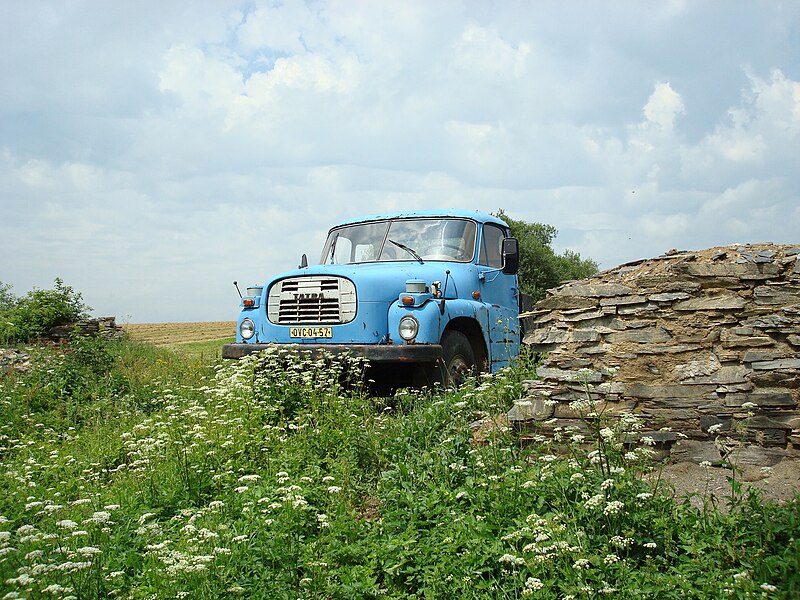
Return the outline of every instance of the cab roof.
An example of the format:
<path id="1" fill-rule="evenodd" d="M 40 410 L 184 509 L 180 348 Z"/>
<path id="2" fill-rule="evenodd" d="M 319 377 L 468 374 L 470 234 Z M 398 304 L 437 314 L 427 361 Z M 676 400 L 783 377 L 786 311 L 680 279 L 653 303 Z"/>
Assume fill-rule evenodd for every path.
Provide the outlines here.
<path id="1" fill-rule="evenodd" d="M 332 228 L 364 222 L 394 219 L 423 218 L 430 218 L 434 217 L 443 218 L 464 218 L 473 220 L 482 223 L 492 223 L 507 227 L 508 224 L 496 217 L 487 213 L 458 209 L 427 209 L 429 210 L 406 211 L 390 212 L 356 217 L 338 223 Z"/>

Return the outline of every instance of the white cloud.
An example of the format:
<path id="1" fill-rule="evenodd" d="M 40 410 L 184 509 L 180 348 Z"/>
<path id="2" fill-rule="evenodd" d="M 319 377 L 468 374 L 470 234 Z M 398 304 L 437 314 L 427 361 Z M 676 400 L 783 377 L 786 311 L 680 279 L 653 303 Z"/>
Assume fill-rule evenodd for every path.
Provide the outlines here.
<path id="1" fill-rule="evenodd" d="M 800 82 L 788 79 L 780 70 L 774 70 L 769 80 L 760 79 L 752 74 L 748 75 L 749 87 L 744 89 L 741 104 L 730 107 L 725 118 L 696 145 L 683 148 L 682 168 L 686 177 L 698 181 L 723 181 L 732 178 L 743 179 L 771 171 L 778 173 L 787 167 L 800 168 L 800 154 L 796 150 L 800 141 Z"/>
<path id="2" fill-rule="evenodd" d="M 340 218 L 393 209 L 443 206 L 506 211 L 513 217 L 553 224 L 561 231 L 555 246 L 581 252 L 606 266 L 657 254 L 673 247 L 692 248 L 751 240 L 795 241 L 800 227 L 800 73 L 791 58 L 799 52 L 790 24 L 800 19 L 800 7 L 737 4 L 737 10 L 679 0 L 650 5 L 424 2 L 284 1 L 109 4 L 90 1 L 83 3 L 18 3 L 0 21 L 0 149 L 0 237 L 16 250 L 0 258 L 0 277 L 21 292 L 61 275 L 103 313 L 133 314 L 135 320 L 232 318 L 236 311 L 230 280 L 255 280 L 297 264 L 301 251 L 315 260 L 327 228 Z"/>
<path id="3" fill-rule="evenodd" d="M 526 75 L 526 58 L 531 52 L 530 45 L 523 43 L 515 47 L 500 36 L 497 32 L 470 22 L 464 29 L 460 37 L 454 44 L 455 66 L 475 77 L 492 83 L 510 79 L 518 79 Z"/>
<path id="4" fill-rule="evenodd" d="M 676 118 L 680 114 L 685 112 L 683 101 L 680 95 L 672 89 L 669 83 L 658 83 L 643 110 L 646 120 L 658 126 L 661 132 L 667 133 L 673 131 Z"/>
<path id="5" fill-rule="evenodd" d="M 244 92 L 244 86 L 241 74 L 229 65 L 219 60 L 208 57 L 200 49 L 181 46 L 169 48 L 164 57 L 164 67 L 159 75 L 159 90 L 176 94 L 182 110 L 195 117 L 212 116 L 221 112 L 225 114 L 234 100 Z"/>

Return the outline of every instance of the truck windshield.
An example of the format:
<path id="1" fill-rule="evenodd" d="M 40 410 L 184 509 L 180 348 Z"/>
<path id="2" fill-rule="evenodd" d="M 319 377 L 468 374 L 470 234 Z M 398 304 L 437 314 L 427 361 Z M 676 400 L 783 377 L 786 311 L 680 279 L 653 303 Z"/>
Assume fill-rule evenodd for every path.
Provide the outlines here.
<path id="1" fill-rule="evenodd" d="M 420 218 L 377 221 L 344 226 L 331 230 L 322 253 L 320 264 L 343 264 L 386 261 L 443 261 L 470 262 L 474 255 L 477 228 L 475 222 L 465 219 Z"/>

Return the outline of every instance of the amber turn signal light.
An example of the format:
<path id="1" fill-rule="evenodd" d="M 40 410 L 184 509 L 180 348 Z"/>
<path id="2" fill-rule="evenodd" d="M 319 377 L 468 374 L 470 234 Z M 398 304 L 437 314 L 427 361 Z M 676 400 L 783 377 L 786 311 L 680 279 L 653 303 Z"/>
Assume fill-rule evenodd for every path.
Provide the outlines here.
<path id="1" fill-rule="evenodd" d="M 243 305 L 246 307 L 253 307 L 256 301 L 252 298 L 245 298 L 243 301 Z"/>
<path id="2" fill-rule="evenodd" d="M 479 291 L 473 291 L 472 294 L 473 299 L 478 300 L 481 298 L 481 292 Z"/>

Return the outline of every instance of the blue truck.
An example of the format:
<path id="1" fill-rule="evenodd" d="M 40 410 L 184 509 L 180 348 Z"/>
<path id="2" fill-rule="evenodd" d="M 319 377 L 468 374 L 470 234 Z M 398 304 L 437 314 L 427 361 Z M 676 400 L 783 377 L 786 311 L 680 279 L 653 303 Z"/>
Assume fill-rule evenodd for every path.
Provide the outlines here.
<path id="1" fill-rule="evenodd" d="M 370 366 L 414 385 L 459 384 L 470 371 L 493 372 L 512 363 L 519 353 L 521 333 L 519 318 L 520 300 L 517 277 L 519 248 L 506 223 L 490 214 L 462 210 L 393 212 L 356 218 L 338 224 L 330 230 L 318 264 L 310 267 L 304 254 L 298 269 L 277 275 L 263 284 L 250 286 L 242 296 L 235 343 L 223 345 L 222 357 L 237 359 L 277 344 L 294 345 L 314 353 L 325 351 L 334 355 L 345 352 L 368 359 Z"/>

